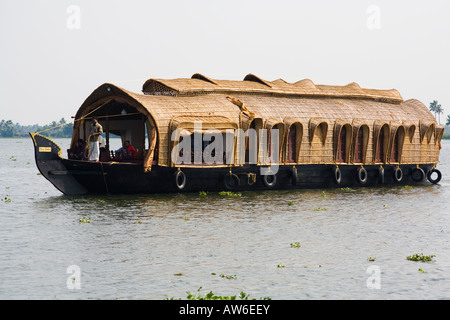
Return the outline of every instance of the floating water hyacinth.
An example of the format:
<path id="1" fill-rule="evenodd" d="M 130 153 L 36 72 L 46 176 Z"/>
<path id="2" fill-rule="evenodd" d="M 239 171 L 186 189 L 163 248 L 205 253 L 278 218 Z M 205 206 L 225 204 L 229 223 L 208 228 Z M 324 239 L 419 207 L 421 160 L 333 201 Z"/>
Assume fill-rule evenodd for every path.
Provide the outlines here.
<path id="1" fill-rule="evenodd" d="M 79 222 L 82 223 L 90 223 L 90 219 L 92 218 L 88 218 L 84 217 L 80 219 Z"/>
<path id="2" fill-rule="evenodd" d="M 219 276 L 223 278 L 230 279 L 237 279 L 237 276 L 235 275 L 228 275 L 220 274 Z"/>
<path id="3" fill-rule="evenodd" d="M 406 259 L 412 261 L 416 261 L 427 262 L 432 261 L 433 257 L 435 257 L 435 255 L 434 254 L 426 256 L 427 255 L 423 255 L 423 253 L 419 253 L 421 254 L 414 254 L 410 256 L 407 256 Z"/>
<path id="4" fill-rule="evenodd" d="M 240 197 L 243 195 L 240 193 L 236 193 L 229 191 L 223 191 L 219 192 L 219 195 L 231 196 L 236 197 Z"/>
<path id="5" fill-rule="evenodd" d="M 256 300 L 255 298 L 250 299 L 250 295 L 242 291 L 238 295 L 234 295 L 226 296 L 217 295 L 211 291 L 202 296 L 203 295 L 193 293 L 189 291 L 187 291 L 187 300 L 237 300 L 238 297 L 241 300 Z M 269 297 L 261 297 L 257 300 L 270 300 L 272 299 Z M 164 300 L 175 300 L 175 298 L 167 298 Z M 201 287 L 196 291 L 199 292 L 203 288 Z M 176 300 L 180 300 L 182 299 L 178 299 Z"/>

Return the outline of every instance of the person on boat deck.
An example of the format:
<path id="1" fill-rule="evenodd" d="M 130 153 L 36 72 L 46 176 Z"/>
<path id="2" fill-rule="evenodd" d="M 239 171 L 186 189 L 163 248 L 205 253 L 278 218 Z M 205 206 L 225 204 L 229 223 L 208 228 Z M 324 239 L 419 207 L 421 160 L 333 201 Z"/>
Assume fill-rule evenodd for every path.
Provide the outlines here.
<path id="1" fill-rule="evenodd" d="M 99 161 L 100 152 L 99 143 L 99 137 L 102 133 L 103 135 L 103 130 L 102 126 L 98 123 L 97 117 L 93 117 L 92 122 L 90 128 L 90 136 L 89 141 L 90 145 L 89 160 L 95 161 Z"/>
<path id="2" fill-rule="evenodd" d="M 131 145 L 129 140 L 126 140 L 121 148 L 115 151 L 116 155 L 121 155 L 122 157 L 122 159 L 136 159 L 137 155 L 136 149 Z"/>
<path id="3" fill-rule="evenodd" d="M 71 159 L 79 160 L 83 160 L 84 156 L 85 146 L 85 141 L 82 139 L 78 139 L 78 140 L 75 147 L 74 148 L 70 150 L 70 155 Z"/>

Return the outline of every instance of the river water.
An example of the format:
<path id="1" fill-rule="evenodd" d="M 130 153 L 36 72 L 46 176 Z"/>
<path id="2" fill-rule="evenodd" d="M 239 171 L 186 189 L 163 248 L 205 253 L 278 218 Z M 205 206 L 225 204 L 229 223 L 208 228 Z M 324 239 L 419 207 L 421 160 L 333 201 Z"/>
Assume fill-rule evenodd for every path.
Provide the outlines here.
<path id="1" fill-rule="evenodd" d="M 0 282 L 0 299 L 144 299 L 187 298 L 186 290 L 202 295 L 210 291 L 218 295 L 235 295 L 244 290 L 252 298 L 293 299 L 450 299 L 450 164 L 450 141 L 444 141 L 439 168 L 443 174 L 440 184 L 431 186 L 317 190 L 245 192 L 240 196 L 225 196 L 215 193 L 205 195 L 193 194 L 116 196 L 64 196 L 39 174 L 34 161 L 32 139 L 0 139 Z M 405 257 L 421 253 L 434 256 L 431 262 L 408 261 Z M 70 139 L 55 139 L 64 151 Z"/>

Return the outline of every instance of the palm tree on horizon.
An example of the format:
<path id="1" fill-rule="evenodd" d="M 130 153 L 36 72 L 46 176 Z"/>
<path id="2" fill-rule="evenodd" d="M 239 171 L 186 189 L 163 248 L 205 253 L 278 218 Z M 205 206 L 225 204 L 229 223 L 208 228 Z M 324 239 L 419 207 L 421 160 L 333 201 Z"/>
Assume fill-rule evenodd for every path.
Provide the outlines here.
<path id="1" fill-rule="evenodd" d="M 440 123 L 440 114 L 443 114 L 443 110 L 444 111 L 442 107 L 438 102 L 437 100 L 433 100 L 430 104 L 430 108 L 429 106 L 430 111 L 434 112 L 435 116 L 435 117 L 438 121 L 439 125 Z M 448 119 L 447 120 L 448 122 Z"/>

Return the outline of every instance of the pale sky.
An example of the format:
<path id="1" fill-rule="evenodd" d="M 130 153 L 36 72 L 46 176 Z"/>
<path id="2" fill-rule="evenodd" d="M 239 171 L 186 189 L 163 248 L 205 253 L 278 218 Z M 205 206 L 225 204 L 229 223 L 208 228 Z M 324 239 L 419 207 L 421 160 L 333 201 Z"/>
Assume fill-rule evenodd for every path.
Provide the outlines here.
<path id="1" fill-rule="evenodd" d="M 307 77 L 317 84 L 343 85 L 356 81 L 362 88 L 385 89 L 397 89 L 404 99 L 415 98 L 427 105 L 437 99 L 445 110 L 440 120 L 443 124 L 450 111 L 450 1 L 374 1 L 358 0 L 339 1 L 237 0 L 216 1 L 208 0 L 171 1 L 103 0 L 90 1 L 66 0 L 0 0 L 0 118 L 23 124 L 45 124 L 63 117 L 69 121 L 90 93 L 103 83 L 109 82 L 128 90 L 141 93 L 142 85 L 149 78 L 188 78 L 197 72 L 214 79 L 242 80 L 246 74 L 251 73 L 270 81 L 280 78 L 292 83 Z"/>

